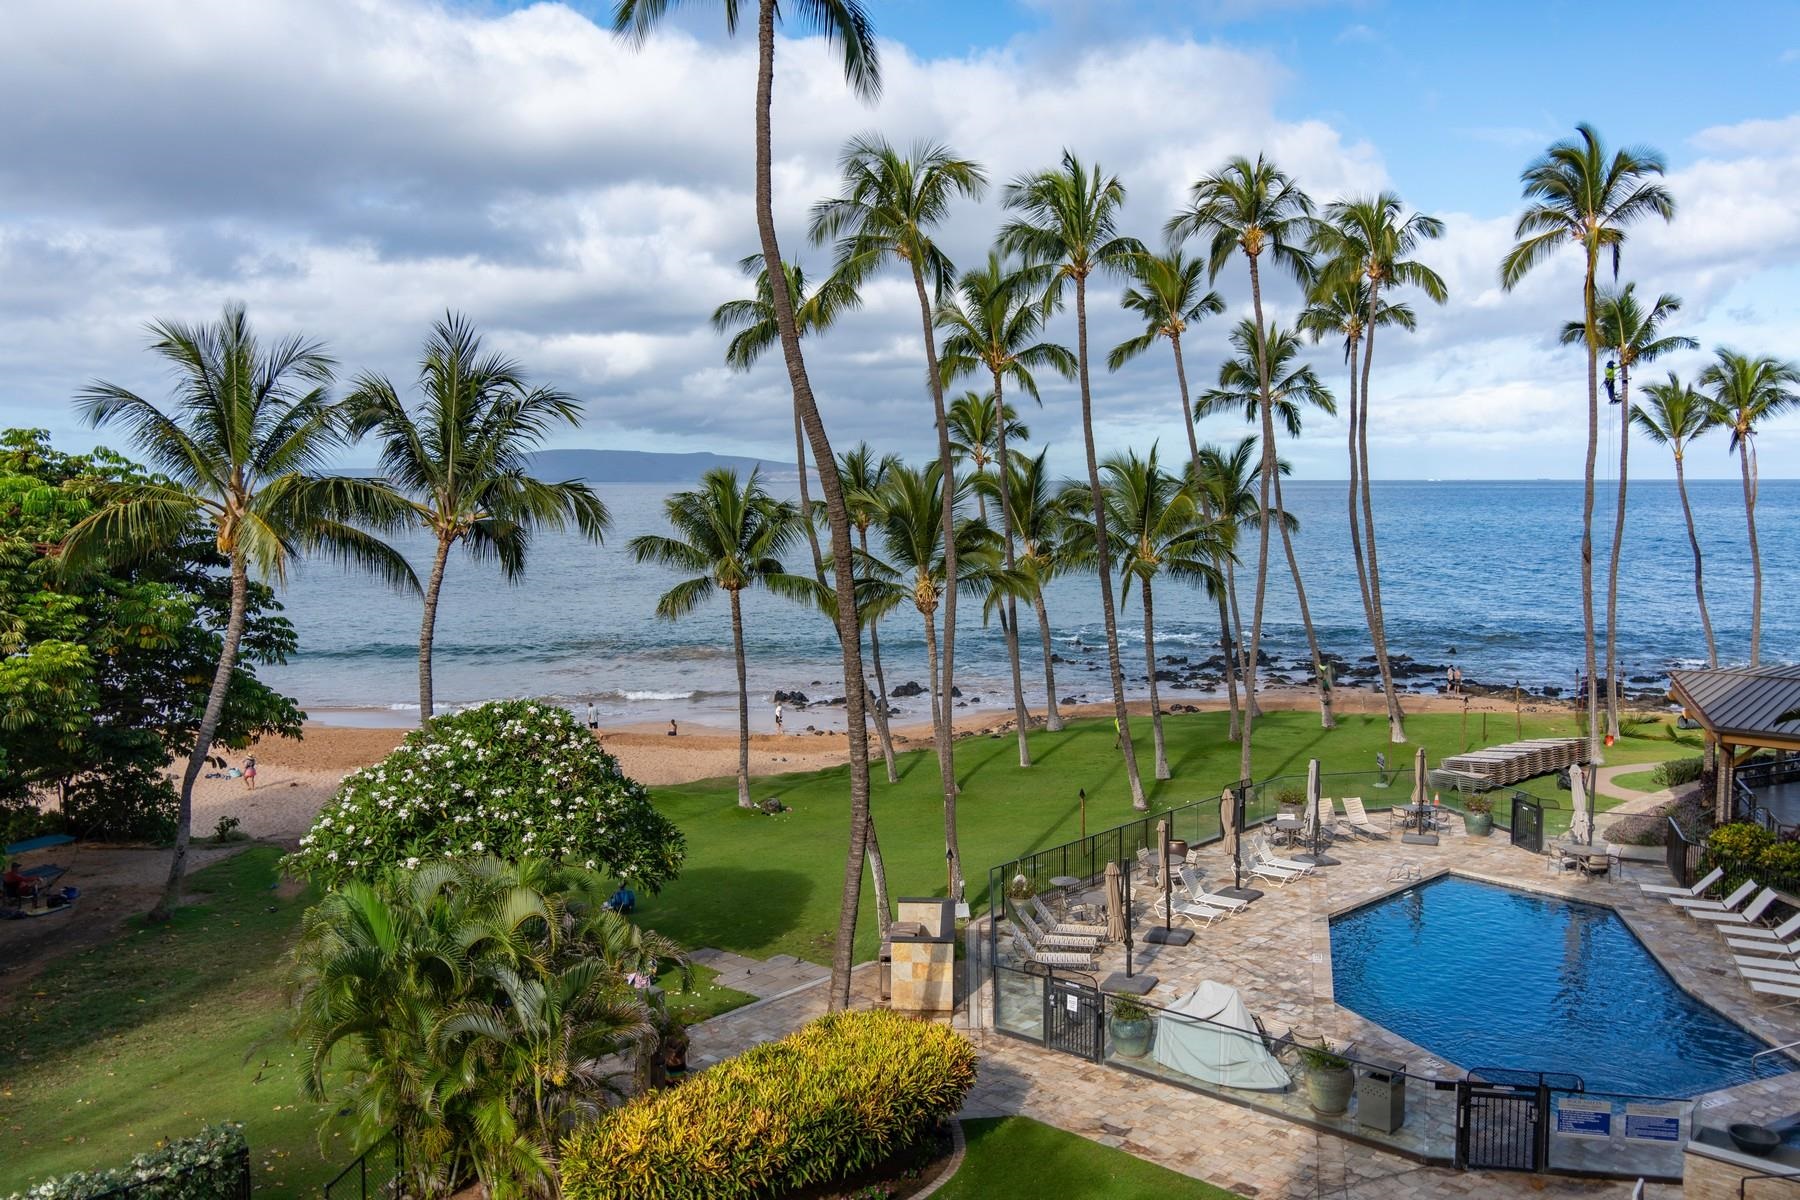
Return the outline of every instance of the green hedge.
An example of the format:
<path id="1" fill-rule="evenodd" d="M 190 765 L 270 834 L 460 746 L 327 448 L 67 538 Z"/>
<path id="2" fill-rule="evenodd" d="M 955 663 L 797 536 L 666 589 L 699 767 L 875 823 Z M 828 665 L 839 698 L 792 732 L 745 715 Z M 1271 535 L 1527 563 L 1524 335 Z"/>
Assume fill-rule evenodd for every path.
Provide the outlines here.
<path id="1" fill-rule="evenodd" d="M 123 1187 L 131 1187 L 131 1200 L 220 1200 L 237 1195 L 241 1159 L 248 1151 L 241 1124 L 206 1126 L 198 1136 L 173 1141 L 133 1158 L 127 1167 L 73 1173 L 45 1181 L 15 1194 L 8 1200 L 86 1200 Z"/>
<path id="2" fill-rule="evenodd" d="M 1722 885 L 1725 889 L 1734 889 L 1746 879 L 1792 894 L 1800 893 L 1800 842 L 1781 840 L 1760 825 L 1746 822 L 1737 822 L 1717 827 L 1708 838 L 1706 856 L 1708 865 L 1723 868 L 1725 875 Z"/>
<path id="3" fill-rule="evenodd" d="M 647 1094 L 615 1109 L 565 1141 L 561 1167 L 564 1200 L 752 1200 L 843 1180 L 920 1144 L 959 1110 L 976 1077 L 976 1053 L 971 1043 L 947 1027 L 879 1010 L 834 1013 L 816 1020 L 781 1041 L 764 1044 L 706 1070 L 675 1089 Z"/>
<path id="4" fill-rule="evenodd" d="M 1667 788 L 1695 782 L 1701 779 L 1705 760 L 1699 756 L 1666 761 L 1658 765 L 1652 772 L 1652 781 L 1662 788 Z"/>

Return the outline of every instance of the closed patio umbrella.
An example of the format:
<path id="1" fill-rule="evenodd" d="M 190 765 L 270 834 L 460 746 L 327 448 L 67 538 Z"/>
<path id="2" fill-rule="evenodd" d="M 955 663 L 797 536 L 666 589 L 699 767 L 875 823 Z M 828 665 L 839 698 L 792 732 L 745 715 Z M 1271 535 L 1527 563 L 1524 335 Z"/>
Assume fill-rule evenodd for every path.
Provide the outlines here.
<path id="1" fill-rule="evenodd" d="M 1569 771 L 1572 795 L 1573 812 L 1569 837 L 1574 843 L 1585 844 L 1591 842 L 1593 829 L 1590 811 L 1590 800 L 1586 783 L 1586 763 L 1576 763 Z"/>
<path id="2" fill-rule="evenodd" d="M 1413 805 L 1424 805 L 1427 801 L 1427 779 L 1428 771 L 1426 759 L 1426 750 L 1422 746 L 1416 749 L 1415 758 L 1415 775 L 1412 799 Z"/>
<path id="3" fill-rule="evenodd" d="M 1238 852 L 1238 835 L 1234 819 L 1234 795 L 1231 788 L 1227 788 L 1221 793 L 1220 804 L 1220 822 L 1225 853 L 1235 860 Z"/>
<path id="4" fill-rule="evenodd" d="M 1104 877 L 1107 911 L 1107 935 L 1110 942 L 1122 942 L 1125 935 L 1127 917 L 1124 910 L 1125 904 L 1123 884 L 1118 861 L 1109 861 L 1105 867 Z"/>
<path id="5" fill-rule="evenodd" d="M 1322 789 L 1319 760 L 1313 758 L 1308 761 L 1307 776 L 1305 789 L 1306 801 L 1306 829 L 1311 852 L 1295 855 L 1296 860 L 1316 866 L 1338 866 L 1340 861 L 1322 852 L 1321 841 L 1323 835 L 1321 805 Z"/>

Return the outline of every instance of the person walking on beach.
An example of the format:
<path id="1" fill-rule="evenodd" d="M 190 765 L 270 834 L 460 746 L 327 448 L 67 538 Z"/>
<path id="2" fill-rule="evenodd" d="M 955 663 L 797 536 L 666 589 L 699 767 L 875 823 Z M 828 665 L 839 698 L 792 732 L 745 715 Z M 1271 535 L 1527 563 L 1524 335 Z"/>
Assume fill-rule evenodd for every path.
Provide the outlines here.
<path id="1" fill-rule="evenodd" d="M 778 700 L 775 705 L 774 712 L 774 722 L 776 734 L 783 733 L 783 704 Z"/>
<path id="2" fill-rule="evenodd" d="M 587 702 L 586 712 L 587 727 L 592 731 L 598 729 L 597 709 L 593 702 Z"/>
<path id="3" fill-rule="evenodd" d="M 1446 667 L 1446 695 L 1454 695 L 1456 688 L 1456 670 L 1453 664 Z"/>
<path id="4" fill-rule="evenodd" d="M 246 782 L 247 790 L 255 788 L 256 772 L 256 760 L 254 756 L 248 756 L 245 761 L 243 769 L 243 776 Z"/>

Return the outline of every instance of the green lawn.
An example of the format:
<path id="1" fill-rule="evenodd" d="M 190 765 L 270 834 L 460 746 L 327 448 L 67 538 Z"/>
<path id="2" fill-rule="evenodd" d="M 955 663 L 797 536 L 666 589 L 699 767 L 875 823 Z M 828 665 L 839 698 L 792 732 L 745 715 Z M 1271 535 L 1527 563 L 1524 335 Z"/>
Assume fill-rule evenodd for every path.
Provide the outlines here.
<path id="1" fill-rule="evenodd" d="M 957 1172 L 936 1195 L 943 1200 L 1000 1200 L 1053 1197 L 1072 1200 L 1236 1200 L 1234 1194 L 1109 1147 L 1023 1117 L 963 1121 L 968 1153 Z"/>
<path id="2" fill-rule="evenodd" d="M 1656 781 L 1657 768 L 1653 768 L 1646 770 L 1623 773 L 1614 777 L 1610 786 L 1617 790 L 1625 790 L 1641 793 L 1650 793 L 1663 790 L 1663 786 Z"/>
<path id="3" fill-rule="evenodd" d="M 671 968 L 658 977 L 657 984 L 664 989 L 666 1006 L 671 1013 L 685 1024 L 695 1024 L 755 1001 L 755 997 L 715 983 L 717 972 L 708 967 L 696 965 L 692 968 L 690 990 L 684 994 L 676 990 L 679 985 L 675 970 Z"/>

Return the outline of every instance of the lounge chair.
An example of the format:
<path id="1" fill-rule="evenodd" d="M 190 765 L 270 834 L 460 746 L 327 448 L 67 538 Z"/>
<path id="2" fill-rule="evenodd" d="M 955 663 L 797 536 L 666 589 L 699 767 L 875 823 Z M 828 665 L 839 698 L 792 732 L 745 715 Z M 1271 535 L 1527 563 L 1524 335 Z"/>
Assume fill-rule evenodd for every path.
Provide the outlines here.
<path id="1" fill-rule="evenodd" d="M 1708 910 L 1713 911 L 1729 911 L 1738 908 L 1757 890 L 1758 885 L 1753 880 L 1747 880 L 1723 900 L 1712 900 L 1688 897 L 1674 897 L 1669 899 L 1669 903 L 1678 907 L 1694 911 Z"/>
<path id="2" fill-rule="evenodd" d="M 1314 809 L 1314 820 L 1318 829 L 1329 838 L 1343 836 L 1339 831 L 1335 818 L 1331 799 L 1320 795 Z"/>
<path id="3" fill-rule="evenodd" d="M 1091 956 L 1098 951 L 1098 937 L 1052 933 L 1041 927 L 1025 907 L 1015 907 L 1014 916 L 1032 946 L 1041 949 L 1084 951 Z"/>
<path id="4" fill-rule="evenodd" d="M 1264 837 L 1256 843 L 1257 856 L 1270 865 L 1305 875 L 1310 875 L 1316 872 L 1316 867 L 1312 864 L 1275 855 L 1272 844 Z"/>
<path id="5" fill-rule="evenodd" d="M 1354 832 L 1372 838 L 1383 838 L 1387 836 L 1370 820 L 1361 797 L 1345 797 L 1340 800 L 1344 810 L 1344 824 Z"/>
<path id="6" fill-rule="evenodd" d="M 1765 888 L 1751 902 L 1738 912 L 1729 911 L 1719 912 L 1703 910 L 1694 911 L 1690 914 L 1697 919 L 1724 924 L 1752 925 L 1761 919 L 1762 915 L 1778 898 L 1777 893 L 1772 889 Z"/>
<path id="7" fill-rule="evenodd" d="M 1716 867 L 1690 887 L 1683 888 L 1671 885 L 1647 884 L 1639 884 L 1641 890 L 1647 894 L 1693 898 L 1701 898 L 1707 890 L 1723 878 L 1724 872 L 1722 868 Z"/>
<path id="8" fill-rule="evenodd" d="M 1247 869 L 1252 875 L 1285 885 L 1287 883 L 1305 876 L 1308 872 L 1295 869 L 1282 865 L 1263 849 L 1257 849 Z"/>
<path id="9" fill-rule="evenodd" d="M 1048 967 L 1066 967 L 1093 970 L 1097 956 L 1093 953 L 1080 953 L 1073 951 L 1040 950 L 1033 947 L 1020 932 L 1013 935 L 1014 947 L 1024 960 Z"/>
<path id="10" fill-rule="evenodd" d="M 1108 935 L 1107 927 L 1103 924 L 1071 921 L 1058 919 L 1043 902 L 1041 897 L 1032 896 L 1027 905 L 1037 924 L 1048 934 L 1088 938 L 1099 941 L 1105 941 Z"/>
<path id="11" fill-rule="evenodd" d="M 1791 955 L 1778 956 L 1746 955 L 1738 955 L 1733 958 L 1734 965 L 1742 972 L 1746 970 L 1788 973 L 1800 977 L 1800 963 Z"/>
<path id="12" fill-rule="evenodd" d="M 1724 930 L 1729 943 L 1735 946 L 1756 946 L 1759 952 L 1763 952 L 1761 945 L 1785 942 L 1800 935 L 1800 913 L 1772 927 L 1754 927 L 1739 929 L 1734 928 Z"/>
<path id="13" fill-rule="evenodd" d="M 1200 877 L 1200 873 L 1193 867 L 1185 866 L 1179 869 L 1179 873 L 1190 900 L 1195 903 L 1223 909 L 1233 913 L 1247 911 L 1248 901 L 1219 895 L 1208 891 Z"/>
<path id="14" fill-rule="evenodd" d="M 1179 917 L 1192 922 L 1209 925 L 1225 918 L 1231 914 L 1229 910 L 1191 901 L 1172 893 L 1170 897 L 1170 912 L 1173 917 Z M 1161 903 L 1160 897 L 1152 909 L 1160 909 Z"/>
<path id="15" fill-rule="evenodd" d="M 1782 999 L 1785 1007 L 1800 1003 L 1800 986 L 1785 983 L 1754 978 L 1749 978 L 1745 980 L 1753 992 L 1764 995 Z"/>

